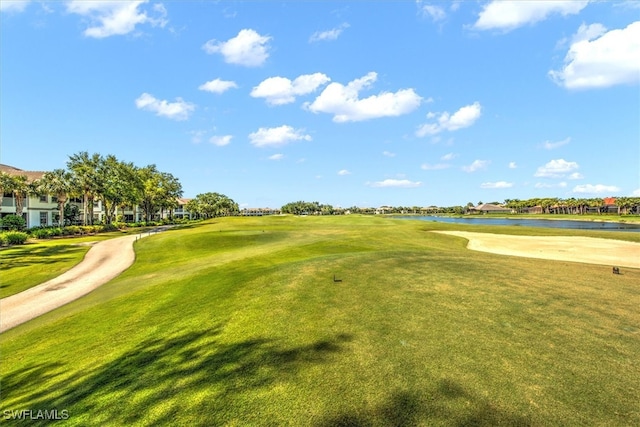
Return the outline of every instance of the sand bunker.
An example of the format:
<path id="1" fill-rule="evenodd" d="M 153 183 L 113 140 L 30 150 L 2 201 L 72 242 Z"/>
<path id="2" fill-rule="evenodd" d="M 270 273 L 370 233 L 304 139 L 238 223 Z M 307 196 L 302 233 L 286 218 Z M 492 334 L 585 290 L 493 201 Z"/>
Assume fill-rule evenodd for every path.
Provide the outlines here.
<path id="1" fill-rule="evenodd" d="M 457 231 L 441 231 L 440 233 L 458 236 L 469 240 L 468 249 L 505 255 L 596 264 L 624 267 L 640 268 L 640 243 L 598 238 L 571 236 L 523 236 Z"/>

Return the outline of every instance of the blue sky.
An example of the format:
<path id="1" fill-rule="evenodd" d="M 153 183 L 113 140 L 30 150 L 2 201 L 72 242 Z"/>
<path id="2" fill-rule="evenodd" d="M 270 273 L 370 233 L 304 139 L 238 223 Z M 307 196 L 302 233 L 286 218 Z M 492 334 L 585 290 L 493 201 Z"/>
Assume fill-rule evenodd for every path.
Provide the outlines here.
<path id="1" fill-rule="evenodd" d="M 340 206 L 449 206 L 514 198 L 640 196 L 640 2 L 541 1 L 314 1 L 219 1 L 215 2 L 91 1 L 45 2 L 0 0 L 0 162 L 28 170 L 49 170 L 64 167 L 69 155 L 82 151 L 110 154 L 139 166 L 151 164 L 180 178 L 186 198 L 210 191 L 224 193 L 244 207 L 277 207 L 298 199 Z"/>

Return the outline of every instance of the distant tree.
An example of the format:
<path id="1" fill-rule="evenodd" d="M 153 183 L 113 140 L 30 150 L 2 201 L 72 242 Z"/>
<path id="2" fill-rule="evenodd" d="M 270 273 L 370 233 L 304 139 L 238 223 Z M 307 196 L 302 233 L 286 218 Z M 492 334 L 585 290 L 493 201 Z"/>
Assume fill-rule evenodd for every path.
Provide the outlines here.
<path id="1" fill-rule="evenodd" d="M 209 192 L 207 193 L 199 194 L 193 199 L 186 203 L 185 209 L 201 218 L 211 218 L 221 216 L 226 216 L 235 214 L 239 212 L 239 207 L 237 203 L 225 195 L 213 192 Z"/>

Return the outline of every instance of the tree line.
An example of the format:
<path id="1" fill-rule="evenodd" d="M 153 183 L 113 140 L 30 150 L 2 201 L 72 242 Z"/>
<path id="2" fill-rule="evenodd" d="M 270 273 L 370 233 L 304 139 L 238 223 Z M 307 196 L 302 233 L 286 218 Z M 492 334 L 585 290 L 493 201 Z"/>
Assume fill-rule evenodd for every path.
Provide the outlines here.
<path id="1" fill-rule="evenodd" d="M 70 156 L 65 169 L 60 168 L 44 173 L 41 178 L 30 181 L 26 174 L 9 174 L 4 171 L 0 172 L 0 206 L 4 194 L 12 194 L 15 200 L 16 216 L 22 217 L 25 199 L 32 195 L 52 195 L 57 199 L 59 224 L 64 225 L 64 212 L 66 203 L 72 198 L 83 198 L 83 225 L 94 225 L 93 211 L 96 201 L 101 202 L 104 210 L 106 224 L 111 224 L 116 217 L 117 209 L 121 209 L 123 215 L 126 207 L 139 205 L 142 210 L 145 221 L 151 221 L 154 213 L 177 208 L 177 199 L 184 194 L 179 180 L 170 173 L 159 171 L 154 163 L 140 168 L 132 163 L 119 160 L 113 155 L 103 156 L 97 153 L 91 155 L 85 151 Z"/>

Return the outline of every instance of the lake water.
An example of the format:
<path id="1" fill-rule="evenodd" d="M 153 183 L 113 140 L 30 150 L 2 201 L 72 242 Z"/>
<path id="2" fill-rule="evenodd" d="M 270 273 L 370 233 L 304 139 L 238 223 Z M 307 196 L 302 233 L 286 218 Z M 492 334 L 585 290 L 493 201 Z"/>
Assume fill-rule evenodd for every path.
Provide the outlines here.
<path id="1" fill-rule="evenodd" d="M 596 230 L 611 231 L 623 231 L 640 232 L 640 224 L 586 221 L 564 220 L 527 219 L 493 218 L 463 217 L 428 216 L 403 216 L 399 218 L 429 221 L 475 225 L 496 225 L 519 226 L 532 227 L 555 228 Z"/>

